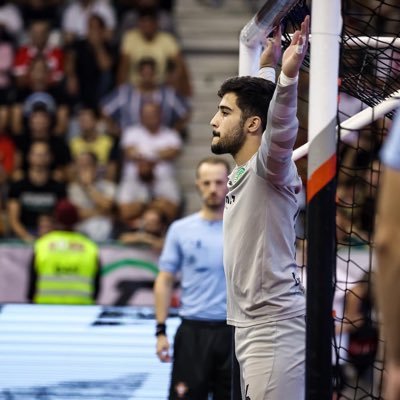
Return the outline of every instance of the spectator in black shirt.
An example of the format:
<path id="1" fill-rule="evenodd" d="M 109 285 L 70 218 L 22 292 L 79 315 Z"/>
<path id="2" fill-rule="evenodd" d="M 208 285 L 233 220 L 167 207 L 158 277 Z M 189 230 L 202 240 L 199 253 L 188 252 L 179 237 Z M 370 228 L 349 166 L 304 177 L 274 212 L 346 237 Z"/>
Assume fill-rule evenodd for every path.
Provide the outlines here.
<path id="1" fill-rule="evenodd" d="M 93 14 L 89 17 L 88 24 L 88 33 L 86 38 L 75 41 L 69 48 L 67 55 L 67 70 L 70 71 L 71 75 L 76 77 L 78 86 L 79 98 L 80 102 L 88 106 L 97 107 L 100 98 L 107 94 L 112 88 L 114 84 L 115 68 L 115 64 L 114 60 L 117 58 L 116 49 L 107 39 L 107 31 L 104 19 L 99 14 Z"/>
<path id="2" fill-rule="evenodd" d="M 33 108 L 28 118 L 28 130 L 21 135 L 16 135 L 15 140 L 19 157 L 19 167 L 13 178 L 21 178 L 27 172 L 28 166 L 28 160 L 27 155 L 32 143 L 38 140 L 47 142 L 49 146 L 49 151 L 52 156 L 50 164 L 50 171 L 51 175 L 55 180 L 62 181 L 68 180 L 71 175 L 71 156 L 69 148 L 65 141 L 64 137 L 55 136 L 52 130 L 54 121 L 54 117 L 48 109 L 48 104 L 38 102 Z"/>
<path id="3" fill-rule="evenodd" d="M 23 241 L 32 242 L 38 234 L 38 217 L 43 214 L 48 214 L 53 212 L 58 201 L 66 197 L 66 189 L 64 184 L 56 181 L 51 178 L 51 172 L 49 167 L 51 162 L 51 153 L 49 145 L 46 141 L 35 141 L 30 147 L 27 159 L 29 165 L 26 176 L 20 180 L 11 183 L 9 191 L 7 207 L 8 219 L 12 233 Z"/>
<path id="4" fill-rule="evenodd" d="M 29 26 L 32 21 L 43 20 L 47 20 L 51 24 L 51 28 L 58 29 L 60 28 L 62 6 L 63 0 L 21 0 L 21 8 L 25 26 Z"/>
<path id="5" fill-rule="evenodd" d="M 63 135 L 67 132 L 69 113 L 70 109 L 73 103 L 72 98 L 65 92 L 64 87 L 61 83 L 52 83 L 50 79 L 50 70 L 44 55 L 38 55 L 30 62 L 27 78 L 26 86 L 17 89 L 16 100 L 12 107 L 11 118 L 11 128 L 14 134 L 21 134 L 27 121 L 27 118 L 34 107 L 36 102 L 40 101 L 46 104 L 48 110 L 54 114 L 55 120 L 54 133 L 58 135 Z"/>

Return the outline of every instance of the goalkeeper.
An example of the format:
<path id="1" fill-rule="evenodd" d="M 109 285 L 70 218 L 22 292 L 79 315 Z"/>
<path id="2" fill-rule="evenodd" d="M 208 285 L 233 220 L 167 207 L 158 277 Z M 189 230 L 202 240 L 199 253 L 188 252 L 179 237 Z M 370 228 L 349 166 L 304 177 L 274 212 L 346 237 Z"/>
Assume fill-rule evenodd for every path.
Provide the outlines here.
<path id="1" fill-rule="evenodd" d="M 218 93 L 221 98 L 217 112 L 211 121 L 213 132 L 211 148 L 215 154 L 231 153 L 236 165 L 228 180 L 228 193 L 223 217 L 224 247 L 224 265 L 227 282 L 227 323 L 235 326 L 235 352 L 240 365 L 242 398 L 249 400 L 304 400 L 305 346 L 305 303 L 304 292 L 298 276 L 295 258 L 295 223 L 298 212 L 301 181 L 292 158 L 292 151 L 298 130 L 297 109 L 297 84 L 299 71 L 308 48 L 309 20 L 308 15 L 293 36 L 282 58 L 282 70 L 276 85 L 268 81 L 272 67 L 276 66 L 281 53 L 281 31 L 277 29 L 273 39 L 267 39 L 267 46 L 261 55 L 259 77 L 242 76 L 229 79 L 223 83 Z"/>

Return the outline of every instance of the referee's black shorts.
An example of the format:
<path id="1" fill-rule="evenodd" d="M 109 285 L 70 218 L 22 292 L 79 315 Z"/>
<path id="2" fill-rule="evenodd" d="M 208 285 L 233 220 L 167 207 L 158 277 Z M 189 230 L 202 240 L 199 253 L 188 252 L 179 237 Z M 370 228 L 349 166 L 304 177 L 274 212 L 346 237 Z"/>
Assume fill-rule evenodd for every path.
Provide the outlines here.
<path id="1" fill-rule="evenodd" d="M 225 321 L 200 321 L 183 319 L 175 334 L 173 364 L 169 400 L 181 399 L 200 400 L 208 400 L 208 394 L 212 393 L 213 400 L 229 400 L 231 396 L 232 341 L 233 331 L 232 327 L 227 325 Z"/>

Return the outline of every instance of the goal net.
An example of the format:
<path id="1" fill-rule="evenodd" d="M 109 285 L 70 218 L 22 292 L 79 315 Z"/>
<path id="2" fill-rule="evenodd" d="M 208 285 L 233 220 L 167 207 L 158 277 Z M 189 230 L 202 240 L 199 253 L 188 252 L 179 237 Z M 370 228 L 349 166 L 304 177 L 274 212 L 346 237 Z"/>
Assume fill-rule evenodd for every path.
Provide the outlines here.
<path id="1" fill-rule="evenodd" d="M 338 161 L 336 214 L 337 218 L 337 260 L 335 282 L 334 310 L 335 326 L 334 357 L 336 378 L 335 382 L 339 398 L 348 399 L 370 398 L 377 399 L 381 397 L 383 375 L 384 346 L 377 317 L 378 313 L 373 293 L 375 260 L 373 248 L 374 226 L 376 217 L 375 208 L 379 186 L 380 165 L 379 152 L 390 126 L 394 109 L 400 105 L 400 42 L 399 34 L 400 18 L 400 4 L 394 0 L 376 0 L 364 1 L 347 0 L 342 2 L 343 25 L 340 62 L 340 80 L 338 118 Z"/>

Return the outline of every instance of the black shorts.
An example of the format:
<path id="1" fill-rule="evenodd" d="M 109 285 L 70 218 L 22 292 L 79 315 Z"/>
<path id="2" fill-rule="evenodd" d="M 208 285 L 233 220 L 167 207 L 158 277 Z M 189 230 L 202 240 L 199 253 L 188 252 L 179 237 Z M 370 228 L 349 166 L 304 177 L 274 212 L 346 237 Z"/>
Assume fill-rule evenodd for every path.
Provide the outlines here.
<path id="1" fill-rule="evenodd" d="M 178 399 L 207 400 L 210 392 L 214 400 L 226 400 L 231 398 L 231 391 L 232 345 L 233 329 L 223 321 L 211 322 L 205 321 L 183 320 L 176 333 L 174 344 L 174 356 L 169 399 L 174 400 Z"/>

